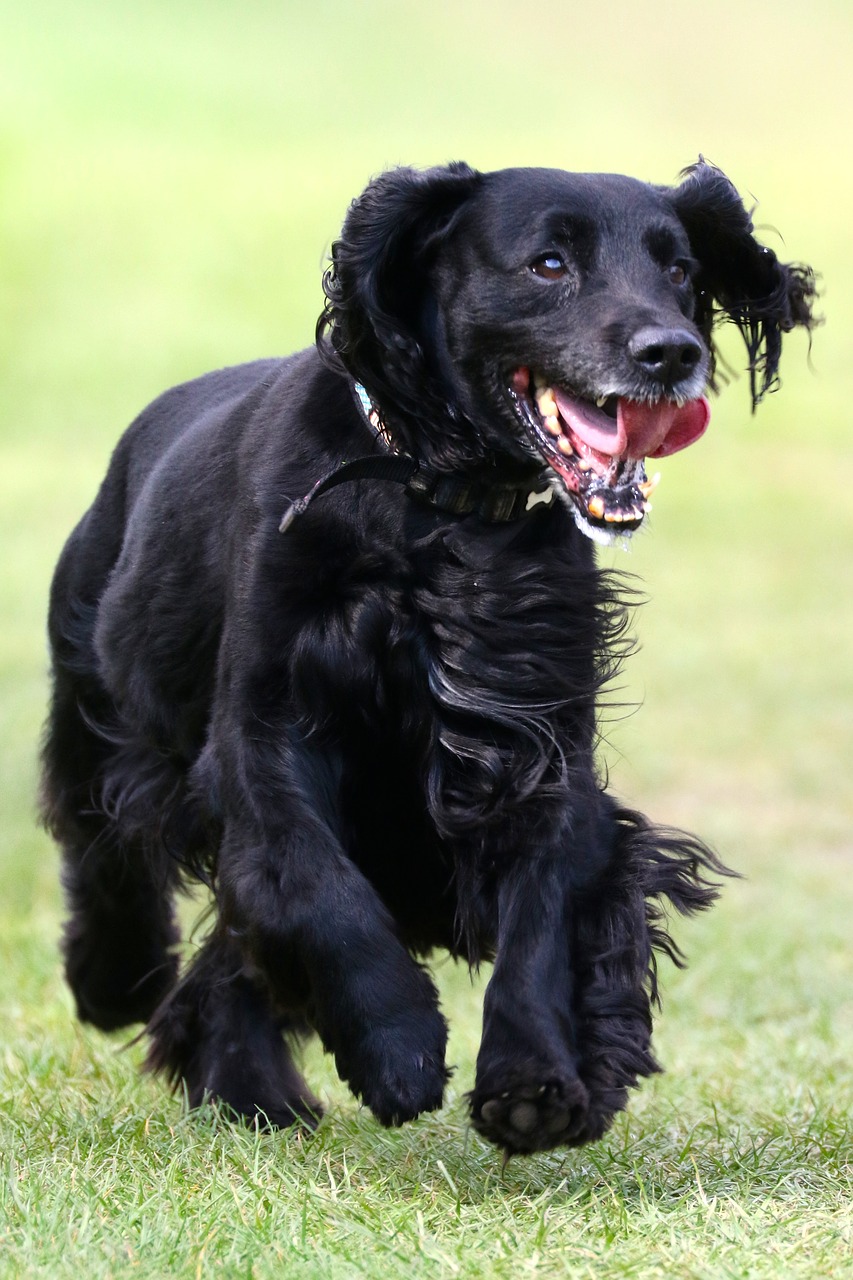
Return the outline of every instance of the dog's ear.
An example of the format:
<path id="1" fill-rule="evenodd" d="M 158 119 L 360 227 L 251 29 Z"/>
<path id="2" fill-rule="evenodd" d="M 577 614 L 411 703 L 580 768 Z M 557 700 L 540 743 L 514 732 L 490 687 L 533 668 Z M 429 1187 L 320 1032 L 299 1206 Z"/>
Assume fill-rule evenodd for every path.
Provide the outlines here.
<path id="1" fill-rule="evenodd" d="M 712 351 L 711 332 L 720 315 L 736 324 L 747 346 L 753 408 L 777 383 L 783 333 L 801 325 L 809 330 L 816 322 L 812 309 L 816 291 L 814 272 L 805 265 L 780 263 L 773 251 L 755 239 L 752 219 L 733 184 L 720 170 L 700 157 L 698 162 L 682 172 L 680 185 L 667 193 L 686 230 L 700 269 L 694 283 L 697 302 L 696 320 Z"/>
<path id="2" fill-rule="evenodd" d="M 431 260 L 482 177 L 462 162 L 423 171 L 401 168 L 379 175 L 351 205 L 340 236 L 332 247 L 332 264 L 324 276 L 325 308 L 318 322 L 317 336 L 321 349 L 331 347 L 352 376 L 364 384 L 383 409 L 423 418 L 430 395 L 430 382 L 424 366 L 424 330 L 427 311 L 427 274 Z"/>

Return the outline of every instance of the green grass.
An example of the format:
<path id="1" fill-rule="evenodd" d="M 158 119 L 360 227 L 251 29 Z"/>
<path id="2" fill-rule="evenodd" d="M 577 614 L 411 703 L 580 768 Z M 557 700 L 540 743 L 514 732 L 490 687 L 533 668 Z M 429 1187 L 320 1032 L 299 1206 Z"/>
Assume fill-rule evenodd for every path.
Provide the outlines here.
<path id="1" fill-rule="evenodd" d="M 853 17 L 841 0 L 698 4 L 613 2 L 602 12 L 556 0 L 390 4 L 135 1 L 133 5 L 0 0 L 0 546 L 0 1012 L 0 1276 L 185 1276 L 812 1277 L 853 1275 L 851 1203 L 853 990 L 850 761 L 853 757 L 853 453 L 847 416 L 853 393 L 853 276 L 848 223 L 853 181 L 843 158 Z M 668 1073 L 645 1085 L 605 1140 L 593 1148 L 502 1163 L 466 1124 L 464 1093 L 472 1084 L 482 984 L 446 962 L 438 967 L 457 1069 L 442 1113 L 386 1133 L 354 1103 L 316 1048 L 306 1064 L 329 1112 L 315 1137 L 262 1136 L 185 1110 L 138 1070 L 142 1049 L 76 1026 L 56 956 L 61 914 L 54 850 L 34 823 L 35 755 L 46 690 L 43 620 L 51 566 L 68 531 L 91 498 L 116 435 L 144 403 L 169 383 L 221 364 L 306 345 L 320 304 L 320 266 L 350 198 L 385 164 L 465 158 L 483 168 L 525 163 L 624 171 L 666 183 L 701 150 L 762 202 L 757 218 L 780 253 L 812 261 L 824 276 L 826 327 L 816 333 L 810 369 L 804 341 L 789 342 L 782 391 L 750 421 L 743 378 L 724 391 L 703 444 L 665 463 L 651 531 L 611 561 L 638 574 L 651 600 L 636 619 L 642 643 L 617 698 L 645 705 L 628 719 L 614 711 L 606 749 L 615 787 L 654 816 L 700 830 L 747 879 L 729 884 L 715 913 L 678 931 L 692 967 L 663 973 L 665 1005 L 655 1042 Z"/>

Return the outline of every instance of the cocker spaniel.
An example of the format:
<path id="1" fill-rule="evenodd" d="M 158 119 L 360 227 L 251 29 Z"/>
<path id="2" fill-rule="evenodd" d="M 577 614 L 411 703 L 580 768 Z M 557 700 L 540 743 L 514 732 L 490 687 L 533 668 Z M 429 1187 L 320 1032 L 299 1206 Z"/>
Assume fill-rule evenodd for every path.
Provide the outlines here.
<path id="1" fill-rule="evenodd" d="M 460 163 L 421 172 L 403 168 L 380 175 L 351 206 L 332 256 L 315 346 L 294 356 L 223 369 L 164 393 L 121 437 L 98 496 L 65 545 L 52 588 L 53 701 L 44 746 L 43 813 L 64 854 L 66 972 L 82 1018 L 106 1030 L 146 1021 L 149 1067 L 184 1085 L 193 1105 L 211 1097 L 266 1125 L 313 1124 L 322 1110 L 291 1059 L 289 1040 L 314 1030 L 354 1093 L 388 1126 L 442 1105 L 447 1027 L 424 958 L 438 947 L 472 965 L 493 959 L 471 1106 L 474 1127 L 509 1154 L 598 1139 L 639 1079 L 658 1069 L 650 1047 L 657 951 L 678 958 L 662 909 L 691 913 L 710 905 L 721 865 L 698 839 L 656 826 L 609 795 L 596 762 L 597 700 L 626 652 L 626 592 L 615 575 L 596 569 L 593 543 L 629 537 L 644 523 L 654 482 L 646 465 L 694 443 L 708 426 L 716 321 L 732 320 L 745 340 L 753 404 L 776 383 L 783 332 L 812 323 L 813 274 L 759 244 L 738 193 L 720 170 L 700 160 L 673 189 L 617 176 L 522 168 L 482 174 Z M 206 879 L 215 894 L 215 924 L 184 972 L 179 971 L 173 896 L 191 878 Z"/>

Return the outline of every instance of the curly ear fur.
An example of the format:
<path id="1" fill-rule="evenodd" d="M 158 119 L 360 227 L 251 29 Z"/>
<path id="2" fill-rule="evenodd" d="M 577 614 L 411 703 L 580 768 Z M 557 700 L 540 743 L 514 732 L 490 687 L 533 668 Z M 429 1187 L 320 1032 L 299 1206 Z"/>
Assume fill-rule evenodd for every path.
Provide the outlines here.
<path id="1" fill-rule="evenodd" d="M 811 310 L 816 293 L 814 272 L 805 265 L 780 263 L 772 250 L 756 241 L 751 217 L 732 183 L 722 171 L 700 157 L 699 161 L 683 171 L 681 184 L 670 193 L 670 199 L 688 234 L 693 252 L 701 265 L 695 284 L 697 299 L 696 320 L 712 351 L 711 333 L 721 313 L 736 325 L 744 339 L 749 357 L 750 388 L 753 408 L 777 385 L 783 333 L 801 325 L 810 330 L 817 322 Z"/>
<path id="2" fill-rule="evenodd" d="M 457 435 L 448 407 L 436 390 L 441 381 L 430 374 L 430 355 L 424 344 L 432 323 L 426 286 L 428 270 L 436 249 L 451 229 L 455 217 L 480 182 L 481 174 L 460 162 L 423 171 L 401 167 L 378 176 L 351 205 L 339 238 L 332 247 L 332 264 L 324 276 L 325 307 L 317 326 L 318 347 L 328 356 L 326 338 L 337 358 L 383 408 L 383 417 L 406 449 L 414 446 L 407 425 L 416 424 L 419 455 L 434 434 L 440 435 L 442 456 L 448 458 L 448 434 Z"/>

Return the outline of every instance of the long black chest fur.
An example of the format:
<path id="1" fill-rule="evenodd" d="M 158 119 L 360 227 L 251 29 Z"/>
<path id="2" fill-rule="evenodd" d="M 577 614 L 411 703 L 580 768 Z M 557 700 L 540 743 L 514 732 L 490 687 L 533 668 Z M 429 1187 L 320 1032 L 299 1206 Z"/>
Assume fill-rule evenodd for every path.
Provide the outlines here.
<path id="1" fill-rule="evenodd" d="M 595 790 L 596 699 L 620 660 L 628 612 L 611 576 L 595 569 L 590 546 L 560 507 L 513 524 L 497 526 L 470 519 L 450 523 L 434 516 L 387 522 L 344 544 L 331 535 L 320 567 L 303 579 L 298 599 L 288 592 L 293 633 L 289 682 L 294 714 L 306 739 L 341 763 L 337 781 L 346 850 L 375 884 L 414 945 L 482 952 L 490 927 L 477 923 L 465 905 L 489 899 L 488 884 L 507 862 L 546 846 L 569 808 Z"/>

